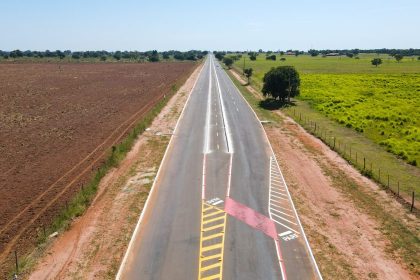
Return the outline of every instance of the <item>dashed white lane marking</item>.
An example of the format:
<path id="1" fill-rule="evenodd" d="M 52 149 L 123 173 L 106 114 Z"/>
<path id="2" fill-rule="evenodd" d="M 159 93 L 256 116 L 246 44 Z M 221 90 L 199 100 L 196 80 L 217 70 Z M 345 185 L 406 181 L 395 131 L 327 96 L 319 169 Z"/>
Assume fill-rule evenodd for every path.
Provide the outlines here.
<path id="1" fill-rule="evenodd" d="M 239 112 L 239 110 L 240 109 L 236 108 L 237 112 Z"/>
<path id="2" fill-rule="evenodd" d="M 217 138 L 219 134 L 218 133 L 217 131 L 216 134 Z"/>
<path id="3" fill-rule="evenodd" d="M 219 150 L 219 144 L 217 144 L 217 150 Z"/>

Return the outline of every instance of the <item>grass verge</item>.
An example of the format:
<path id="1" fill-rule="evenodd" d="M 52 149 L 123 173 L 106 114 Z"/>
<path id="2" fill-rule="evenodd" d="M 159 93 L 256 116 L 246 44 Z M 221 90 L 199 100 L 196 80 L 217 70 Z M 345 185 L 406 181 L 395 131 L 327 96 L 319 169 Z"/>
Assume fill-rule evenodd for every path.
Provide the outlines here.
<path id="1" fill-rule="evenodd" d="M 284 113 L 293 119 L 303 127 L 307 131 L 320 139 L 337 152 L 364 175 L 374 180 L 391 193 L 401 202 L 411 208 L 412 198 L 414 192 L 415 205 L 419 205 L 420 201 L 420 168 L 412 166 L 388 152 L 382 147 L 355 130 L 344 127 L 338 123 L 328 118 L 321 113 L 311 107 L 307 102 L 300 100 L 295 100 L 293 105 L 279 108 Z M 254 108 L 261 118 L 270 120 L 267 113 L 271 111 L 261 108 L 260 100 L 253 95 L 232 75 L 227 71 L 238 88 Z M 253 80 L 253 86 L 258 92 L 260 85 Z M 241 75 L 238 69 L 234 68 L 237 74 Z M 418 212 L 416 208 L 414 211 Z"/>

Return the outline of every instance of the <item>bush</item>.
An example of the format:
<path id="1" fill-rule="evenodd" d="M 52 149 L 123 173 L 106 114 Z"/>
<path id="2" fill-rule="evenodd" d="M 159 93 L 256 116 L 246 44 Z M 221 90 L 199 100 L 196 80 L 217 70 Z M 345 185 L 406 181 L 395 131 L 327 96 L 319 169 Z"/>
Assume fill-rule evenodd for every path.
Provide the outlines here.
<path id="1" fill-rule="evenodd" d="M 217 52 L 215 55 L 216 58 L 221 61 L 222 60 L 223 60 L 225 54 L 221 52 Z"/>
<path id="2" fill-rule="evenodd" d="M 230 66 L 231 67 L 233 63 L 233 59 L 229 57 L 225 57 L 223 58 L 223 62 L 230 70 Z"/>
<path id="3" fill-rule="evenodd" d="M 275 61 L 276 59 L 276 55 L 273 54 L 271 55 L 266 56 L 266 60 L 271 60 Z"/>
<path id="4" fill-rule="evenodd" d="M 378 58 L 375 58 L 371 60 L 371 64 L 375 66 L 376 67 L 380 65 L 381 63 L 382 65 L 382 59 Z"/>

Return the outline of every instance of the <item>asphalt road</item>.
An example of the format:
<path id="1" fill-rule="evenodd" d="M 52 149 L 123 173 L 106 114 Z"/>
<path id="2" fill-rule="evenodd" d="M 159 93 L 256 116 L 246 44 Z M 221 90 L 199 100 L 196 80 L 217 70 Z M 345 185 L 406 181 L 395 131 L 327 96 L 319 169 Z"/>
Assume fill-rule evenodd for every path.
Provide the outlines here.
<path id="1" fill-rule="evenodd" d="M 159 174 L 119 271 L 117 278 L 122 279 L 316 279 L 321 278 L 278 165 L 261 124 L 238 90 L 213 56 L 208 56 L 180 119 L 160 168 Z"/>

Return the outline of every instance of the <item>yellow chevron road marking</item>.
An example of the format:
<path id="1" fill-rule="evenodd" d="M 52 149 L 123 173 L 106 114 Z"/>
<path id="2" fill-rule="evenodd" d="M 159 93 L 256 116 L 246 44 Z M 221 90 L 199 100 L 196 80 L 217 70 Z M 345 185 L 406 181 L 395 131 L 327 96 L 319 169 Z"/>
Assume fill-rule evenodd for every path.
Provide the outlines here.
<path id="1" fill-rule="evenodd" d="M 224 243 L 226 224 L 226 213 L 222 210 L 203 201 L 202 204 L 202 210 L 200 244 L 199 267 L 198 280 L 222 280 Z"/>

